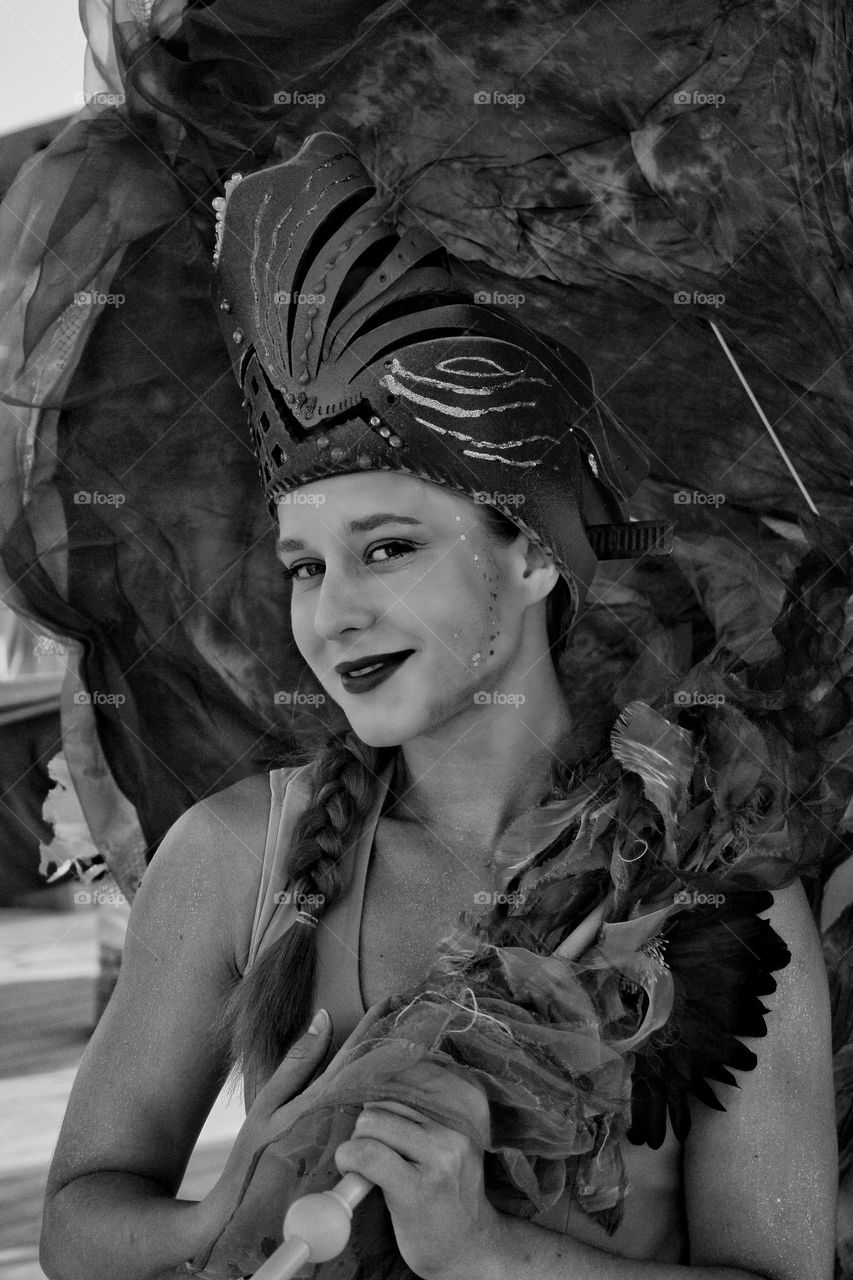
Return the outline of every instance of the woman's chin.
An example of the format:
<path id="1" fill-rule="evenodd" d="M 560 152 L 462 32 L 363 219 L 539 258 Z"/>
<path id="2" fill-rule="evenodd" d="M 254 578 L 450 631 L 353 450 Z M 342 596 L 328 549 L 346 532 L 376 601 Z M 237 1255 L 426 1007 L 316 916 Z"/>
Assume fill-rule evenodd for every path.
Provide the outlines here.
<path id="1" fill-rule="evenodd" d="M 419 738 L 433 735 L 452 723 L 464 710 L 471 710 L 471 694 L 463 699 L 462 706 L 450 707 L 444 699 L 438 706 L 426 703 L 418 707 L 406 706 L 389 706 L 372 709 L 354 707 L 344 701 L 340 704 L 354 732 L 368 745 L 375 747 L 403 746 Z"/>
<path id="2" fill-rule="evenodd" d="M 359 714 L 358 710 L 341 704 L 351 728 L 366 745 L 376 748 L 396 746 L 402 745 L 417 735 L 419 728 L 411 726 L 411 718 L 407 716 L 396 717 L 390 713 L 371 715 Z"/>

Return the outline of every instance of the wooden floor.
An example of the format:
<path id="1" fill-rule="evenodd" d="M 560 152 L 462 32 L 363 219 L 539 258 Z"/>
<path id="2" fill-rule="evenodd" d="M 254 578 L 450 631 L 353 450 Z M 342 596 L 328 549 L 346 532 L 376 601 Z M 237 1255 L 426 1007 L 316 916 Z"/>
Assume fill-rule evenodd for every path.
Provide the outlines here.
<path id="1" fill-rule="evenodd" d="M 98 906 L 76 904 L 72 911 L 0 910 L 0 1277 L 4 1280 L 45 1280 L 38 1262 L 38 1243 L 46 1175 L 74 1077 L 93 1025 L 95 982 L 98 967 L 96 925 Z M 221 1097 L 213 1108 L 190 1163 L 180 1197 L 198 1199 L 204 1195 L 216 1179 L 244 1117 L 240 1102 Z"/>

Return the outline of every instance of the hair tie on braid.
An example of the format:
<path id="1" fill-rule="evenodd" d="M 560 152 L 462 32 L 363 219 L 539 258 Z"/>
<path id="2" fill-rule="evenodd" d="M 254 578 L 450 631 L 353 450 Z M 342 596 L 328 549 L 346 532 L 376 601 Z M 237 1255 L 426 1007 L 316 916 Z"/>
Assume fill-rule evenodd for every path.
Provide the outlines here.
<path id="1" fill-rule="evenodd" d="M 316 928 L 319 922 L 319 918 L 317 916 L 306 910 L 298 910 L 296 917 L 296 921 L 302 924 L 306 924 L 313 928 Z"/>

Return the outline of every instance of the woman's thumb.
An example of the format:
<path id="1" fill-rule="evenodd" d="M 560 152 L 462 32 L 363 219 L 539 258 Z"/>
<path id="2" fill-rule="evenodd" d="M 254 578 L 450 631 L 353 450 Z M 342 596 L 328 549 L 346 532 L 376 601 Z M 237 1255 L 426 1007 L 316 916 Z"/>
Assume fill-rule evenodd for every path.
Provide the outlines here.
<path id="1" fill-rule="evenodd" d="M 320 1008 L 314 1016 L 308 1028 L 307 1034 L 319 1037 L 329 1028 L 331 1020 L 329 1014 L 324 1008 Z"/>
<path id="2" fill-rule="evenodd" d="M 321 1045 L 326 1047 L 332 1024 L 331 1017 L 325 1009 L 321 1008 L 315 1014 L 307 1029 L 292 1044 L 285 1057 L 284 1062 L 302 1059 L 311 1059 L 318 1053 Z"/>

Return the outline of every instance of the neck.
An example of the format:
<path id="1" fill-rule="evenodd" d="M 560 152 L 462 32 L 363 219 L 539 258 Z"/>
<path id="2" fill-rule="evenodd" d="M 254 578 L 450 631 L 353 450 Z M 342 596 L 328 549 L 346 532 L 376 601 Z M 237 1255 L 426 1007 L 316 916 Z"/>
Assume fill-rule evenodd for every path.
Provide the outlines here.
<path id="1" fill-rule="evenodd" d="M 454 721 L 452 739 L 441 733 L 420 737 L 403 745 L 398 796 L 388 816 L 416 823 L 452 853 L 461 849 L 488 857 L 504 831 L 521 813 L 551 796 L 556 763 L 574 757 L 572 717 L 566 699 L 554 672 L 553 681 L 544 680 L 533 705 L 490 705 L 460 728 Z"/>

